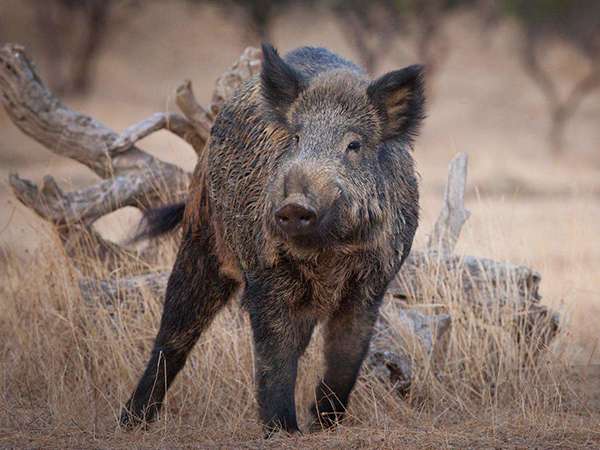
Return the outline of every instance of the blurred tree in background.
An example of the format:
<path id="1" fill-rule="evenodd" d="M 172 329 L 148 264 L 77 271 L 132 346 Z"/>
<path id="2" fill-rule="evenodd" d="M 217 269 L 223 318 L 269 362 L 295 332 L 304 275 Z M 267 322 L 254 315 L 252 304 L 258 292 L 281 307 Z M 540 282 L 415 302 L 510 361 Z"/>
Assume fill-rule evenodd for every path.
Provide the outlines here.
<path id="1" fill-rule="evenodd" d="M 245 39 L 248 44 L 257 45 L 263 42 L 272 42 L 272 27 L 275 20 L 281 15 L 285 13 L 294 5 L 299 5 L 306 7 L 314 5 L 317 0 L 303 0 L 299 1 L 285 0 L 188 0 L 195 4 L 211 3 L 217 6 L 221 10 L 224 15 L 230 16 L 232 11 L 237 12 L 245 26 Z"/>
<path id="2" fill-rule="evenodd" d="M 49 84 L 56 93 L 63 95 L 67 94 L 78 95 L 86 94 L 90 89 L 93 79 L 95 62 L 112 28 L 120 23 L 130 15 L 134 7 L 138 8 L 142 5 L 135 0 L 29 0 L 29 6 L 34 12 L 36 25 L 42 36 L 42 47 L 49 71 L 48 78 Z"/>
<path id="3" fill-rule="evenodd" d="M 218 6 L 224 14 L 231 15 L 231 11 L 237 11 L 249 33 L 246 39 L 252 43 L 272 41 L 272 27 L 275 20 L 293 6 L 302 8 L 305 12 L 309 9 L 331 10 L 344 36 L 357 54 L 361 63 L 369 73 L 373 74 L 382 58 L 387 55 L 397 38 L 403 38 L 411 42 L 420 61 L 428 67 L 428 74 L 432 75 L 443 62 L 449 50 L 448 41 L 444 38 L 443 25 L 445 17 L 460 7 L 475 3 L 476 0 L 305 0 L 298 1 L 283 0 L 188 0 L 194 3 L 212 3 Z"/>
<path id="4" fill-rule="evenodd" d="M 428 76 L 433 76 L 448 54 L 449 44 L 444 35 L 444 23 L 447 16 L 459 8 L 475 3 L 473 0 L 325 0 L 330 4 L 346 38 L 358 54 L 362 64 L 370 74 L 374 73 L 380 60 L 388 54 L 394 42 L 401 37 L 412 44 L 419 62 L 426 65 Z"/>
<path id="5" fill-rule="evenodd" d="M 498 15 L 515 18 L 521 29 L 523 38 L 520 49 L 520 60 L 527 74 L 538 87 L 546 98 L 551 124 L 548 139 L 554 155 L 564 151 L 564 138 L 567 122 L 572 119 L 583 99 L 600 86 L 600 1 L 596 0 L 498 0 L 496 4 Z M 549 47 L 554 44 L 565 44 L 587 60 L 589 68 L 588 73 L 582 78 L 578 80 L 565 96 L 561 96 L 558 82 L 544 66 L 544 57 Z"/>
<path id="6" fill-rule="evenodd" d="M 113 4 L 112 0 L 47 0 L 42 2 L 34 1 L 30 3 L 35 10 L 36 23 L 44 38 L 42 43 L 44 47 L 45 56 L 49 67 L 49 81 L 54 90 L 60 94 L 83 94 L 87 92 L 91 83 L 94 61 L 105 39 L 110 11 Z"/>
<path id="7" fill-rule="evenodd" d="M 387 10 L 396 2 L 392 0 L 375 0 L 367 6 L 363 0 L 330 0 L 330 6 L 345 38 L 357 54 L 360 63 L 370 75 L 374 73 L 378 64 L 394 40 L 402 33 L 398 21 L 398 15 Z"/>

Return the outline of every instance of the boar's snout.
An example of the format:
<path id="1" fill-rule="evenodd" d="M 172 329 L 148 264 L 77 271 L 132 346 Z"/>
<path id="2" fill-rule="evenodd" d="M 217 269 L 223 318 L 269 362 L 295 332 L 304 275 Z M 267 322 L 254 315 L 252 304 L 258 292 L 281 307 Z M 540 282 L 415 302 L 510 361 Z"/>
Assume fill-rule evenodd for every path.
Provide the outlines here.
<path id="1" fill-rule="evenodd" d="M 272 198 L 272 208 L 269 221 L 272 232 L 281 239 L 290 243 L 294 247 L 302 247 L 311 248 L 320 247 L 324 244 L 323 240 L 331 236 L 331 229 L 336 216 L 337 204 L 341 189 L 336 180 L 335 171 L 327 167 L 323 161 L 308 161 L 304 160 L 292 162 L 282 170 L 276 180 L 271 192 Z"/>
<path id="2" fill-rule="evenodd" d="M 306 202 L 306 199 L 299 195 L 293 195 L 284 201 L 282 205 L 275 211 L 275 217 L 277 224 L 287 236 L 293 237 L 312 234 L 316 228 L 317 222 L 317 213 L 315 209 Z"/>

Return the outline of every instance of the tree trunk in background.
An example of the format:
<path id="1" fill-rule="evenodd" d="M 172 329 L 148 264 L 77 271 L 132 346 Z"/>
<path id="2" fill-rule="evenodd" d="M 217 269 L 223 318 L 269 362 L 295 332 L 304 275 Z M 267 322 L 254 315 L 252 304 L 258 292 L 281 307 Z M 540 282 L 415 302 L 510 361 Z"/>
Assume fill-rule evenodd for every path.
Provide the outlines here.
<path id="1" fill-rule="evenodd" d="M 550 122 L 548 134 L 548 143 L 551 153 L 555 156 L 559 156 L 565 153 L 565 135 L 568 122 L 572 119 L 584 98 L 600 87 L 600 61 L 592 61 L 592 66 L 588 74 L 577 82 L 565 98 L 561 100 L 556 83 L 551 76 L 543 67 L 539 59 L 539 42 L 534 32 L 528 32 L 521 50 L 521 61 L 526 73 L 539 89 L 546 99 L 550 118 Z"/>
<path id="2" fill-rule="evenodd" d="M 85 28 L 84 33 L 85 35 L 80 44 L 78 49 L 74 52 L 73 72 L 70 89 L 74 94 L 83 94 L 88 92 L 91 86 L 94 70 L 94 63 L 101 47 L 105 41 L 112 0 L 88 0 L 82 3 L 83 24 Z"/>
<path id="3" fill-rule="evenodd" d="M 47 64 L 49 68 L 50 85 L 57 94 L 71 94 L 80 95 L 88 92 L 92 83 L 94 64 L 96 58 L 106 37 L 111 8 L 113 0 L 48 0 L 43 2 L 35 1 L 30 4 L 35 8 L 36 22 L 44 37 L 43 45 Z"/>

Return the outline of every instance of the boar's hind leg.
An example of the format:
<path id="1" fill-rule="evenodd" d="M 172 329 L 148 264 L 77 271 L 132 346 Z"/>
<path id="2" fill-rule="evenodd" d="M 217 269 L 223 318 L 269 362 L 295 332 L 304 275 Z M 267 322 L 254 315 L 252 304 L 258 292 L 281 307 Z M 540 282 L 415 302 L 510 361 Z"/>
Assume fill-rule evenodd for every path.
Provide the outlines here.
<path id="1" fill-rule="evenodd" d="M 171 275 L 167 287 L 163 312 L 159 329 L 150 358 L 144 373 L 122 413 L 120 422 L 122 426 L 129 427 L 155 419 L 168 388 L 178 373 L 183 367 L 190 351 L 202 333 L 209 325 L 216 314 L 227 302 L 237 287 L 237 282 L 223 276 L 219 272 L 218 260 L 213 251 L 211 235 L 206 231 L 200 236 L 186 236 L 183 240 Z"/>
<path id="2" fill-rule="evenodd" d="M 342 418 L 346 410 L 350 395 L 367 352 L 381 300 L 376 301 L 367 306 L 358 299 L 352 299 L 343 304 L 337 312 L 333 314 L 326 324 L 324 332 L 324 346 L 326 369 L 325 376 L 319 384 L 315 392 L 316 401 L 311 407 L 311 412 L 315 418 L 311 428 L 315 430 L 332 427 Z"/>
<path id="3" fill-rule="evenodd" d="M 271 287 L 269 291 L 262 287 L 258 288 L 256 283 L 246 284 L 244 303 L 250 315 L 254 341 L 255 359 L 255 374 L 259 411 L 266 437 L 280 429 L 290 432 L 299 431 L 296 415 L 294 394 L 297 374 L 298 360 L 308 345 L 316 322 L 308 317 L 300 317 L 289 309 L 290 297 L 298 297 L 288 290 Z"/>

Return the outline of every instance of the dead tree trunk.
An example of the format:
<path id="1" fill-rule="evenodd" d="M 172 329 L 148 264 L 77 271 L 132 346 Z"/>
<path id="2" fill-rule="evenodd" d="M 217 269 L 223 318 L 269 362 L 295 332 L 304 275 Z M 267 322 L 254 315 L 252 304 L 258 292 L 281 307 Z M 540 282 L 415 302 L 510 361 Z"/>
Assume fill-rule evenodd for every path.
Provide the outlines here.
<path id="1" fill-rule="evenodd" d="M 260 50 L 247 48 L 236 63 L 217 80 L 210 107 L 205 109 L 197 103 L 188 80 L 177 89 L 176 100 L 181 113 L 158 113 L 128 128 L 119 135 L 94 119 L 76 112 L 65 106 L 43 85 L 23 49 L 15 45 L 6 45 L 0 49 L 0 99 L 10 118 L 22 131 L 55 153 L 73 159 L 90 168 L 103 180 L 89 187 L 73 192 L 63 192 L 51 176 L 46 176 L 40 187 L 13 174 L 9 180 L 16 197 L 25 205 L 54 226 L 70 257 L 83 259 L 76 267 L 99 262 L 115 268 L 123 266 L 129 256 L 138 260 L 144 256 L 132 254 L 132 250 L 104 240 L 91 226 L 97 219 L 126 205 L 144 209 L 177 198 L 183 198 L 190 175 L 176 166 L 160 161 L 136 146 L 137 141 L 158 130 L 165 129 L 188 142 L 198 154 L 202 153 L 211 125 L 223 104 L 243 82 L 259 73 L 261 61 Z M 462 300 L 485 314 L 499 305 L 512 305 L 516 329 L 526 330 L 543 321 L 543 345 L 548 344 L 557 332 L 558 317 L 539 303 L 540 274 L 526 267 L 484 258 L 454 255 L 453 251 L 469 213 L 463 205 L 467 174 L 467 155 L 459 154 L 451 163 L 442 209 L 425 249 L 413 251 L 396 279 L 389 288 L 386 301 L 406 306 L 394 309 L 400 324 L 420 342 L 426 352 L 431 355 L 437 341 L 450 329 L 451 317 L 447 314 L 424 314 L 412 309 L 410 303 L 434 304 L 447 293 L 448 285 L 457 292 Z M 89 303 L 109 305 L 124 301 L 135 301 L 140 295 L 150 293 L 162 297 L 168 278 L 168 272 L 151 272 L 136 276 L 99 280 L 82 273 L 80 284 L 83 299 Z M 384 315 L 379 322 L 368 362 L 373 369 L 398 384 L 401 391 L 410 386 L 412 361 L 399 348 L 391 348 L 386 336 L 391 333 L 389 320 Z M 518 339 L 531 337 L 521 332 Z"/>
<path id="2" fill-rule="evenodd" d="M 93 228 L 93 223 L 101 217 L 126 206 L 132 206 L 143 210 L 166 202 L 184 198 L 190 174 L 176 166 L 159 160 L 136 146 L 137 141 L 159 129 L 166 129 L 189 143 L 197 153 L 201 153 L 208 137 L 212 121 L 224 101 L 239 84 L 257 70 L 257 50 L 247 50 L 233 69 L 225 73 L 218 81 L 211 107 L 207 112 L 196 102 L 189 81 L 184 82 L 177 90 L 177 103 L 183 114 L 171 113 L 158 113 L 128 128 L 120 135 L 94 119 L 72 110 L 61 103 L 46 87 L 36 73 L 23 48 L 17 45 L 6 44 L 0 50 L 0 88 L 2 104 L 13 122 L 22 131 L 56 154 L 73 159 L 88 167 L 104 181 L 74 192 L 64 193 L 51 175 L 45 176 L 41 187 L 14 174 L 8 180 L 17 198 L 41 217 L 54 225 L 68 255 L 79 257 L 82 250 L 110 267 L 124 263 L 123 257 L 139 258 L 132 251 L 104 240 Z"/>

